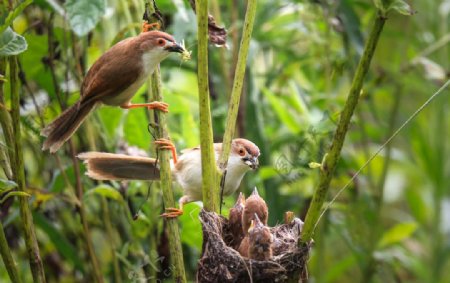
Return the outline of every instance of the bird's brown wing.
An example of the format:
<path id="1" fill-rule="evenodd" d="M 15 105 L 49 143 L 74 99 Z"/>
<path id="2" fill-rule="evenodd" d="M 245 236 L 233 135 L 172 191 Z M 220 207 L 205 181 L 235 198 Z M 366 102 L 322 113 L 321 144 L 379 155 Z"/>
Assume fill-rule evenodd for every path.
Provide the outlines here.
<path id="1" fill-rule="evenodd" d="M 88 72 L 81 87 L 81 95 L 83 100 L 91 99 L 96 100 L 100 100 L 104 97 L 116 95 L 120 94 L 137 80 L 142 69 L 141 61 L 137 64 L 134 60 L 129 59 L 136 56 L 135 52 L 141 52 L 138 50 L 133 50 L 133 48 L 123 48 L 123 41 L 114 46 L 99 58 L 93 65 Z"/>
<path id="2" fill-rule="evenodd" d="M 77 157 L 86 163 L 87 170 L 86 174 L 90 177 L 97 180 L 159 180 L 160 174 L 158 165 L 156 160 L 152 158 L 131 156 L 126 155 L 100 152 L 86 152 L 78 155 Z"/>

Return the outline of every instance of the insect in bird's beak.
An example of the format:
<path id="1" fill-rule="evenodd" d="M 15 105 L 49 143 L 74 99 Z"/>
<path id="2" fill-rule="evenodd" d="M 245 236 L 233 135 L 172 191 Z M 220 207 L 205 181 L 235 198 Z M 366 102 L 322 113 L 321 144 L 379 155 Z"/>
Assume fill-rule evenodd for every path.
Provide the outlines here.
<path id="1" fill-rule="evenodd" d="M 252 170 L 256 170 L 259 166 L 258 158 L 256 157 L 246 157 L 244 158 L 243 159 L 244 163 L 249 166 Z"/>
<path id="2" fill-rule="evenodd" d="M 164 49 L 170 52 L 184 53 L 185 51 L 185 49 L 180 45 L 176 43 L 173 43 L 173 45 L 166 46 Z"/>

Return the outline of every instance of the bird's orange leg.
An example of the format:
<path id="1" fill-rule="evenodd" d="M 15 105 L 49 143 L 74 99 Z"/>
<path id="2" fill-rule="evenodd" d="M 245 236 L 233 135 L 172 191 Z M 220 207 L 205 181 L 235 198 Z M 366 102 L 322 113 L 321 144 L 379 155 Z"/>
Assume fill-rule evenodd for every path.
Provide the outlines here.
<path id="1" fill-rule="evenodd" d="M 170 140 L 166 139 L 158 139 L 154 142 L 158 147 L 160 149 L 169 149 L 171 150 L 174 164 L 178 163 L 177 162 L 177 157 L 176 148 L 175 146 Z"/>
<path id="2" fill-rule="evenodd" d="M 165 210 L 166 212 L 160 215 L 161 217 L 168 218 L 176 218 L 182 215 L 183 215 L 183 211 L 181 207 L 180 209 L 174 208 L 166 208 Z"/>
<path id="3" fill-rule="evenodd" d="M 161 217 L 170 218 L 175 218 L 182 215 L 183 213 L 183 208 L 184 204 L 194 201 L 187 196 L 184 196 L 180 198 L 179 203 L 179 209 L 175 208 L 165 208 L 166 212 L 160 215 Z"/>
<path id="4" fill-rule="evenodd" d="M 146 21 L 144 21 L 141 28 L 141 32 L 147 32 L 151 30 L 152 29 L 154 29 L 159 30 L 160 28 L 160 24 L 157 22 L 153 23 L 149 23 Z"/>
<path id="5" fill-rule="evenodd" d="M 120 107 L 124 109 L 133 109 L 138 108 L 145 107 L 149 109 L 157 109 L 159 110 L 167 113 L 168 111 L 168 106 L 170 106 L 166 103 L 157 101 L 153 101 L 155 102 L 136 104 L 131 104 L 121 105 Z"/>

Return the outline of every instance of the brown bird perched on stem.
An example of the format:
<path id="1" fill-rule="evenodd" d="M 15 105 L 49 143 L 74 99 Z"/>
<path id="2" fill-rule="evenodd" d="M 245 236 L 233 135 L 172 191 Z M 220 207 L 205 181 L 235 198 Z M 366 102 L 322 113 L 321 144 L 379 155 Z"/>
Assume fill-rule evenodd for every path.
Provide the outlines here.
<path id="1" fill-rule="evenodd" d="M 120 154 L 105 153 L 99 152 L 86 152 L 78 155 L 78 158 L 82 159 L 87 166 L 87 175 L 92 178 L 99 180 L 160 180 L 159 167 L 156 159 L 145 157 L 137 157 Z M 171 142 L 166 140 L 159 140 L 155 143 L 163 149 L 171 149 L 173 154 L 173 159 L 171 164 L 172 172 L 175 181 L 180 185 L 183 190 L 184 194 L 179 201 L 179 209 L 173 208 L 166 208 L 166 212 L 161 216 L 170 217 L 176 217 L 182 214 L 183 205 L 190 202 L 202 200 L 202 184 L 201 155 L 199 147 L 183 150 L 181 156 L 177 158 L 175 148 Z M 239 138 L 232 141 L 232 146 L 227 169 L 227 174 L 224 189 L 224 195 L 230 195 L 237 190 L 245 173 L 258 167 L 258 158 L 260 154 L 259 148 L 255 144 L 248 140 Z M 216 159 L 220 156 L 222 149 L 222 143 L 215 143 L 214 147 Z"/>
<path id="2" fill-rule="evenodd" d="M 120 107 L 126 109 L 141 107 L 146 107 L 150 109 L 156 109 L 166 112 L 168 111 L 168 104 L 156 101 L 148 103 L 132 104 L 130 102 L 135 93 L 144 83 L 148 77 L 158 65 L 163 60 L 172 52 L 184 53 L 185 49 L 181 45 L 177 44 L 172 36 L 164 32 L 152 30 L 154 31 L 143 32 L 137 36 L 128 38 L 117 43 L 102 55 L 91 67 L 82 83 L 80 92 L 81 98 L 41 131 L 41 135 L 47 137 L 41 150 L 49 149 L 51 153 L 56 152 L 74 133 L 92 110 L 97 106 L 103 104 Z"/>

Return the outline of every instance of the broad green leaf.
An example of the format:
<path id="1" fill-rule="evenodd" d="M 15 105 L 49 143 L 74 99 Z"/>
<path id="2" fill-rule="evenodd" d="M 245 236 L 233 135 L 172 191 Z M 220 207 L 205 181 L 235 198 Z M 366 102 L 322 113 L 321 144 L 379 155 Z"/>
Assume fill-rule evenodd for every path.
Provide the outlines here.
<path id="1" fill-rule="evenodd" d="M 25 33 L 24 36 L 27 42 L 28 46 L 28 50 L 32 50 L 32 52 L 24 52 L 20 57 L 20 61 L 23 68 L 26 72 L 27 80 L 35 82 L 40 88 L 46 90 L 49 94 L 51 100 L 57 101 L 56 97 L 52 78 L 51 73 L 46 65 L 46 64 L 39 63 L 48 56 L 48 37 L 46 34 L 42 35 L 37 35 L 33 33 Z M 49 119 L 53 117 L 45 117 Z M 46 112 L 46 116 L 48 115 Z"/>
<path id="2" fill-rule="evenodd" d="M 113 141 L 115 146 L 115 142 L 114 140 L 117 135 L 118 129 L 124 113 L 125 111 L 117 107 L 102 107 L 95 112 L 99 115 L 104 131 L 102 132 L 106 133 L 107 141 Z"/>
<path id="3" fill-rule="evenodd" d="M 375 3 L 376 8 L 383 12 L 387 11 L 386 10 L 385 8 L 382 0 L 374 0 L 374 5 Z"/>
<path id="4" fill-rule="evenodd" d="M 20 191 L 12 191 L 3 196 L 4 197 L 0 199 L 0 204 L 2 204 L 8 199 L 11 197 L 16 196 L 25 197 L 29 197 L 31 196 L 27 193 Z"/>
<path id="5" fill-rule="evenodd" d="M 414 231 L 418 228 L 418 224 L 415 222 L 404 222 L 406 223 L 402 223 L 398 224 L 390 229 L 386 232 L 384 234 L 380 240 L 378 244 L 378 248 L 383 248 L 389 245 L 395 244 L 400 242 L 407 238 L 414 233 Z"/>
<path id="6" fill-rule="evenodd" d="M 0 192 L 1 192 L 13 189 L 17 187 L 18 185 L 13 181 L 6 180 L 2 179 L 0 179 Z"/>
<path id="7" fill-rule="evenodd" d="M 134 145 L 144 149 L 149 148 L 151 140 L 151 135 L 148 131 L 148 120 L 146 116 L 144 107 L 139 109 L 128 110 L 128 111 L 124 125 L 124 136 L 127 141 L 130 145 Z"/>
<path id="8" fill-rule="evenodd" d="M 106 5 L 104 0 L 69 0 L 65 3 L 65 7 L 69 18 L 69 22 L 71 27 L 75 33 L 79 36 L 83 36 L 85 35 L 94 28 L 104 14 L 105 12 Z"/>
<path id="9" fill-rule="evenodd" d="M 97 194 L 102 196 L 108 198 L 121 202 L 123 202 L 124 201 L 122 195 L 115 189 L 109 186 L 105 185 L 100 185 L 88 191 L 87 192 L 84 196 L 86 198 L 87 198 L 93 194 Z"/>
<path id="10" fill-rule="evenodd" d="M 181 224 L 181 241 L 191 247 L 195 247 L 199 252 L 201 249 L 202 241 L 201 224 L 198 216 L 201 209 L 196 203 L 192 203 L 187 205 L 183 207 L 183 215 L 178 218 Z"/>
<path id="11" fill-rule="evenodd" d="M 10 28 L 8 27 L 0 36 L 0 57 L 7 56 L 15 55 L 19 54 L 23 52 L 27 49 L 27 43 L 24 37 L 16 33 Z"/>
<path id="12" fill-rule="evenodd" d="M 387 11 L 394 10 L 401 14 L 409 16 L 413 14 L 414 14 L 414 12 L 409 4 L 402 0 L 394 0 L 390 5 Z"/>
<path id="13" fill-rule="evenodd" d="M 4 31 L 12 24 L 14 20 L 27 6 L 33 2 L 33 0 L 26 0 L 18 4 L 13 10 L 9 12 L 6 18 L 4 23 L 0 26 L 0 34 Z"/>

